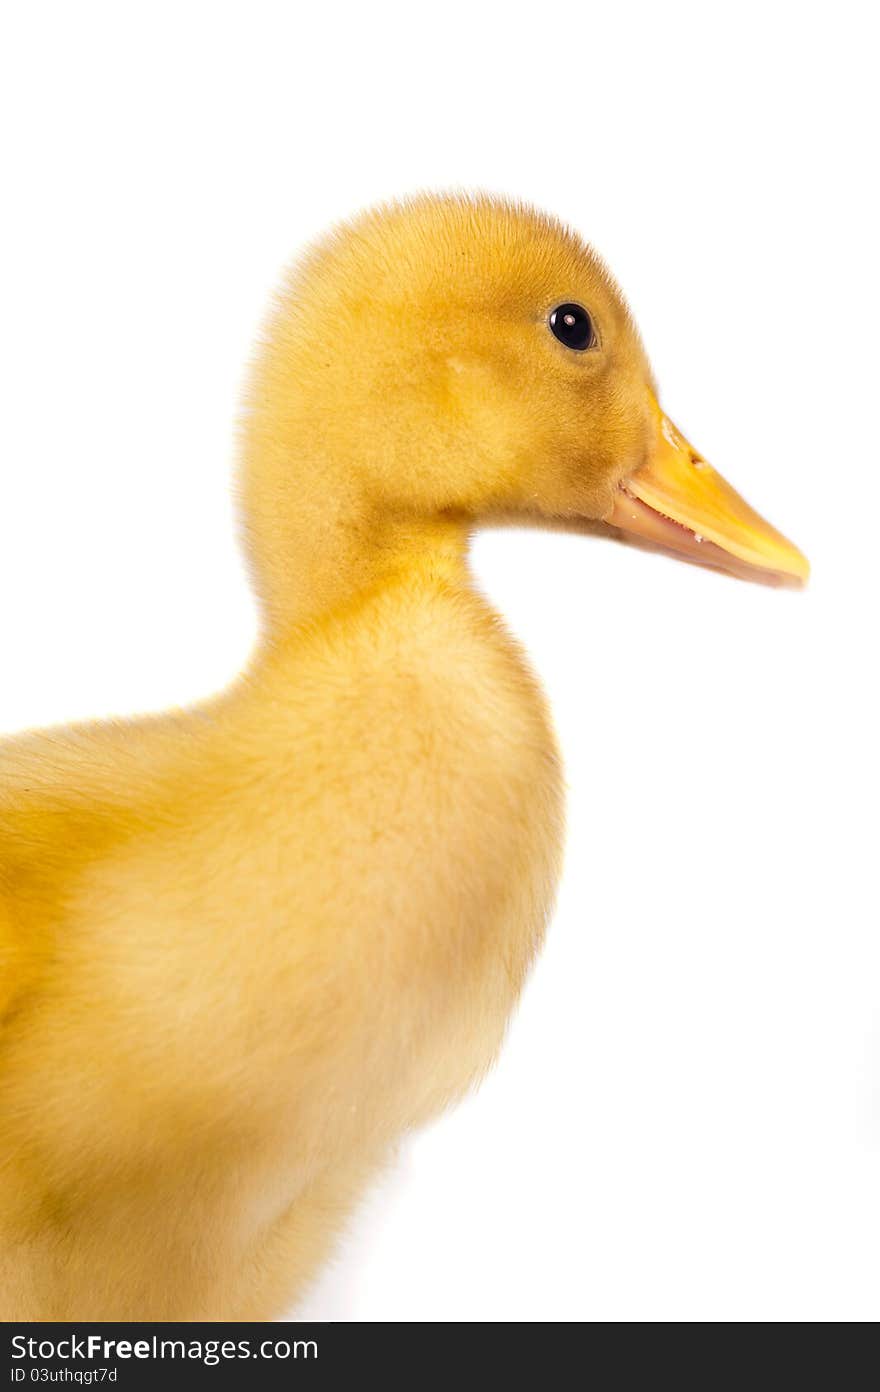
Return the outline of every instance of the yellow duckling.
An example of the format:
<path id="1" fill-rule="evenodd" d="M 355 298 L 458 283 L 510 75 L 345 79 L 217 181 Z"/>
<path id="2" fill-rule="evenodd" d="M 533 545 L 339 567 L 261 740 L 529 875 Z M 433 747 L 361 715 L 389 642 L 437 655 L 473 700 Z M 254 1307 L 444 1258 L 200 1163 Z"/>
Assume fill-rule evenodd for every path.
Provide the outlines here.
<path id="1" fill-rule="evenodd" d="M 369 214 L 330 237 L 297 268 L 278 300 L 253 372 L 243 435 L 243 494 L 249 550 L 265 626 L 248 673 L 224 694 L 183 713 L 27 734 L 5 743 L 0 754 L 0 1314 L 5 1320 L 272 1319 L 299 1297 L 328 1252 L 346 1214 L 400 1136 L 459 1098 L 489 1068 L 543 932 L 559 871 L 563 816 L 559 759 L 543 699 L 524 656 L 470 580 L 466 547 L 472 526 L 491 514 L 607 521 L 717 565 L 802 580 L 808 571 L 802 555 L 747 507 L 662 415 L 639 335 L 608 273 L 580 239 L 544 215 L 488 199 L 425 198 Z"/>

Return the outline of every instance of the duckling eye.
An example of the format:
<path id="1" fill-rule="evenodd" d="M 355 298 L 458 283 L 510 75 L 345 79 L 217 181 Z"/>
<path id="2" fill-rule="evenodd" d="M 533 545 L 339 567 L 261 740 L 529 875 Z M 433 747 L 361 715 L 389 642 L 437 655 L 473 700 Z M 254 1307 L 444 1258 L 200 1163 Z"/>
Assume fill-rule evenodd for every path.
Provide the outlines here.
<path id="1" fill-rule="evenodd" d="M 587 311 L 580 305 L 573 303 L 565 303 L 556 307 L 549 316 L 549 325 L 556 338 L 568 348 L 578 351 L 583 351 L 591 347 L 595 341 L 595 334 L 592 321 Z"/>

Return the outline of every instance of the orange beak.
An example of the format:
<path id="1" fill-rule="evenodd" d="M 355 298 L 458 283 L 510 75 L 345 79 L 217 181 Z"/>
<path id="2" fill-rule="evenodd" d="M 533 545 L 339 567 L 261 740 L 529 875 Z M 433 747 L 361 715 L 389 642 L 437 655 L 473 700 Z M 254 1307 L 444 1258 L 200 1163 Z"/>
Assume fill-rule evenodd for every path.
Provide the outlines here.
<path id="1" fill-rule="evenodd" d="M 605 520 L 614 526 L 668 549 L 739 575 L 778 582 L 806 582 L 810 566 L 801 552 L 745 502 L 723 477 L 696 452 L 652 399 L 657 426 L 655 445 L 647 461 L 620 485 L 612 511 Z"/>

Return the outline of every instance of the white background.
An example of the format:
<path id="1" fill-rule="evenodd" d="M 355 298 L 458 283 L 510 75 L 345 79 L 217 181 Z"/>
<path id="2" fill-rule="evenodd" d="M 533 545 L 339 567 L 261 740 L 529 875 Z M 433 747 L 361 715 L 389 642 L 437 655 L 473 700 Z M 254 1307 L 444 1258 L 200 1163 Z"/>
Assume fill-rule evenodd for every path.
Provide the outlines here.
<path id="1" fill-rule="evenodd" d="M 229 483 L 235 410 L 248 349 L 281 265 L 328 222 L 379 198 L 424 187 L 479 186 L 528 198 L 572 220 L 609 260 L 635 309 L 670 413 L 703 452 L 810 555 L 815 577 L 806 594 L 771 592 L 593 537 L 507 532 L 481 535 L 474 550 L 478 577 L 531 651 L 556 711 L 571 790 L 568 861 L 555 922 L 499 1066 L 477 1097 L 412 1142 L 366 1208 L 302 1314 L 353 1319 L 855 1318 L 880 1316 L 880 1061 L 877 882 L 878 230 L 876 214 L 876 78 L 866 4 L 368 4 L 94 4 L 6 6 L 0 53 L 3 156 L 0 280 L 0 584 L 0 725 L 4 729 L 185 702 L 222 684 L 248 654 L 255 620 L 235 545 Z"/>

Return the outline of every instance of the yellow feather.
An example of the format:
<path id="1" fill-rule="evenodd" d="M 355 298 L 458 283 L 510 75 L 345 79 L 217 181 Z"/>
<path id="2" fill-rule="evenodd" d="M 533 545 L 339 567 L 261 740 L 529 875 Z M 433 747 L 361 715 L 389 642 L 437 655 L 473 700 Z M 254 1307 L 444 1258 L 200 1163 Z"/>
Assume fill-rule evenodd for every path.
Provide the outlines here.
<path id="1" fill-rule="evenodd" d="M 0 1316 L 16 1319 L 271 1319 L 299 1296 L 326 1254 L 347 1211 L 403 1133 L 459 1098 L 489 1068 L 546 923 L 559 870 L 562 836 L 561 774 L 549 718 L 524 656 L 470 582 L 466 543 L 472 524 L 497 511 L 598 519 L 607 515 L 615 485 L 641 461 L 649 428 L 650 371 L 628 312 L 599 260 L 571 232 L 532 210 L 479 198 L 422 198 L 374 212 L 335 233 L 296 268 L 281 291 L 256 355 L 242 425 L 241 489 L 249 554 L 265 620 L 251 667 L 229 690 L 197 707 L 165 716 L 25 734 L 0 749 Z M 572 355 L 547 332 L 547 310 L 564 299 L 583 302 L 595 316 L 602 352 Z"/>

